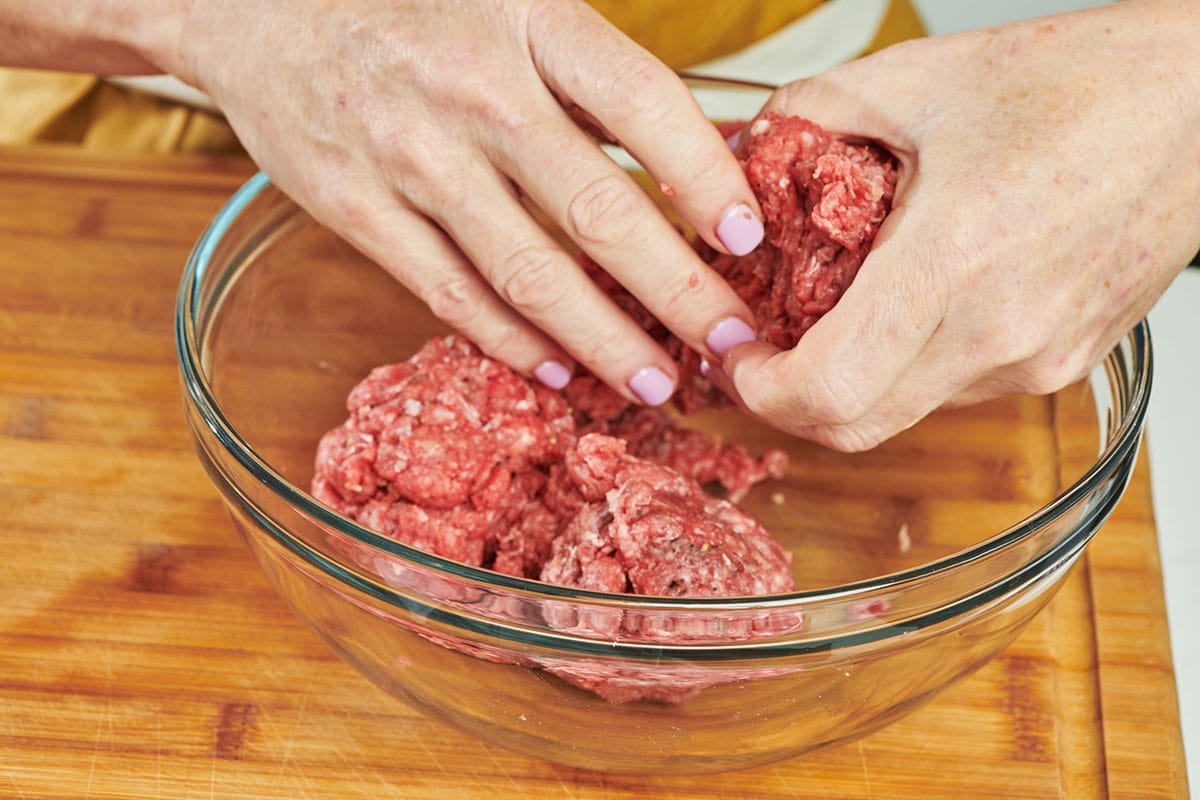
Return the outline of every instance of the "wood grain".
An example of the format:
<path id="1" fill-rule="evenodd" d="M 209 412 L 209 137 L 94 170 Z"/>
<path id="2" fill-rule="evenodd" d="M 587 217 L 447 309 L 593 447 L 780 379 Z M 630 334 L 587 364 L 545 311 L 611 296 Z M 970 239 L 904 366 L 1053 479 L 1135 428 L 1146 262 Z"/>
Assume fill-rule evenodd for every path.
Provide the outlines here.
<path id="1" fill-rule="evenodd" d="M 1147 467 L 1141 462 L 1125 498 L 1056 597 L 1014 644 L 974 676 L 915 713 L 862 741 L 764 768 L 697 778 L 608 776 L 557 767 L 484 745 L 385 696 L 333 656 L 275 597 L 236 535 L 194 455 L 183 425 L 171 325 L 176 282 L 189 248 L 215 210 L 252 170 L 246 162 L 191 159 L 106 159 L 48 147 L 0 150 L 0 494 L 4 555 L 0 562 L 0 797 L 459 798 L 1180 798 L 1186 786 Z M 989 482 L 954 485 L 925 515 L 962 515 L 971 501 L 1004 502 L 1040 494 L 1080 471 L 1091 442 L 1062 405 L 1047 400 L 1016 405 L 1025 426 L 1052 426 L 1051 457 L 998 466 Z M 964 417 L 954 430 L 968 453 L 972 436 L 992 436 L 987 422 Z M 879 476 L 911 493 L 914 479 L 899 468 Z M 814 467 L 812 479 L 836 482 L 838 476 Z"/>

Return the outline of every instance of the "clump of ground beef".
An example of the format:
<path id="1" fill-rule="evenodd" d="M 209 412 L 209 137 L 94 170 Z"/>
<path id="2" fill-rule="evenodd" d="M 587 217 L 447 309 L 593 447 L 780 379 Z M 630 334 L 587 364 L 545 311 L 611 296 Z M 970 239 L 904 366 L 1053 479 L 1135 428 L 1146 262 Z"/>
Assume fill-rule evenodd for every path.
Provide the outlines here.
<path id="1" fill-rule="evenodd" d="M 558 393 L 532 382 L 479 352 L 468 340 L 456 336 L 433 339 L 406 362 L 375 368 L 347 397 L 348 420 L 322 437 L 317 452 L 313 490 L 316 497 L 342 513 L 393 539 L 474 566 L 489 566 L 495 561 L 501 532 L 521 523 L 529 497 L 540 491 L 546 479 L 542 469 L 561 460 L 573 438 L 573 421 L 566 400 Z M 526 525 L 526 534 L 548 541 L 549 534 Z"/>
<path id="2" fill-rule="evenodd" d="M 552 543 L 550 559 L 542 566 L 541 578 L 548 582 L 592 590 L 669 597 L 711 597 L 764 595 L 793 589 L 789 555 L 753 518 L 729 502 L 711 497 L 695 482 L 674 469 L 629 455 L 624 440 L 600 434 L 587 434 L 566 454 L 565 471 L 585 502 Z"/>
<path id="3" fill-rule="evenodd" d="M 601 433 L 624 440 L 630 454 L 658 464 L 669 466 L 706 487 L 723 493 L 725 498 L 735 503 L 741 500 L 752 487 L 766 479 L 781 477 L 788 461 L 781 450 L 770 450 L 755 458 L 739 443 L 722 441 L 698 430 L 682 426 L 664 409 L 633 404 L 590 374 L 575 378 L 563 391 L 572 408 L 578 434 Z"/>
<path id="4" fill-rule="evenodd" d="M 809 120 L 773 111 L 758 116 L 746 126 L 725 125 L 724 132 L 740 130 L 735 151 L 763 211 L 765 239 L 755 251 L 741 258 L 719 253 L 697 239 L 695 246 L 702 258 L 729 283 L 754 313 L 759 339 L 788 350 L 840 299 L 861 267 L 892 204 L 897 180 L 897 163 L 891 154 L 874 144 L 850 142 L 834 136 Z M 701 355 L 681 342 L 638 301 L 585 255 L 582 265 L 603 290 L 669 352 L 680 368 L 680 386 L 672 400 L 685 414 L 728 404 L 728 400 L 700 371 Z"/>
<path id="5" fill-rule="evenodd" d="M 790 556 L 758 523 L 734 505 L 759 481 L 781 475 L 787 459 L 779 450 L 755 457 L 740 446 L 682 426 L 668 411 L 634 405 L 590 375 L 576 376 L 561 394 L 531 381 L 488 357 L 461 336 L 434 339 L 406 362 L 377 368 L 349 393 L 347 421 L 325 434 L 318 447 L 313 493 L 331 507 L 390 538 L 466 564 L 582 589 L 673 597 L 746 596 L 793 590 Z M 792 347 L 841 297 L 861 266 L 893 199 L 897 176 L 895 159 L 877 146 L 843 141 L 806 120 L 768 111 L 744 127 L 736 151 L 764 212 L 766 239 L 755 252 L 740 258 L 719 254 L 699 242 L 696 250 L 745 300 L 755 315 L 760 338 L 784 349 Z M 705 676 L 574 661 L 542 667 L 615 703 L 641 699 L 679 703 L 713 682 Z M 685 414 L 729 404 L 727 398 L 700 373 L 701 356 L 676 338 L 633 297 L 585 256 L 581 262 L 601 288 L 670 352 L 680 366 L 681 381 L 674 405 Z M 681 627 L 617 613 L 601 619 L 561 619 L 562 630 L 583 625 L 590 634 L 635 635 L 655 641 L 676 642 L 711 639 L 703 618 Z M 803 624 L 803 619 L 764 619 L 760 625 L 726 633 L 731 638 L 752 638 Z M 444 634 L 422 632 L 428 638 L 501 663 L 512 657 L 445 640 Z"/>
<path id="6" fill-rule="evenodd" d="M 594 576 L 580 572 L 582 583 L 570 583 L 561 565 L 546 571 L 557 543 L 569 530 L 577 541 L 582 517 L 594 520 L 599 491 L 579 465 L 607 480 L 603 492 L 627 498 L 636 486 L 675 487 L 671 510 L 637 526 L 643 539 L 670 525 L 688 527 L 713 540 L 696 560 L 656 565 L 653 547 L 619 552 L 627 575 L 675 572 L 656 583 L 626 580 L 605 584 L 605 590 L 657 594 L 660 587 L 693 585 L 695 571 L 741 571 L 747 565 L 731 561 L 728 528 L 738 516 L 737 531 L 761 539 L 767 535 L 734 506 L 706 495 L 700 482 L 723 482 L 727 493 L 736 498 L 767 476 L 781 473 L 784 457 L 779 451 L 757 459 L 739 445 L 724 444 L 698 431 L 681 429 L 667 413 L 613 401 L 597 383 L 584 394 L 585 380 L 567 396 L 546 388 L 485 355 L 463 337 L 451 336 L 432 340 L 407 362 L 377 368 L 348 394 L 348 420 L 325 435 L 318 446 L 313 487 L 315 496 L 340 512 L 393 539 L 463 563 L 514 575 L 584 587 Z M 782 591 L 792 588 L 790 562 L 776 545 L 774 562 L 753 563 L 755 577 Z M 737 587 L 733 576 L 712 578 L 713 586 Z M 572 409 L 568 396 L 583 404 Z"/>
<path id="7" fill-rule="evenodd" d="M 710 262 L 754 310 L 761 338 L 783 349 L 791 348 L 841 298 L 862 264 L 891 205 L 897 180 L 896 161 L 888 152 L 870 143 L 852 143 L 834 136 L 809 120 L 769 111 L 753 120 L 739 139 L 737 154 L 764 214 L 765 242 L 753 253 L 744 257 L 712 256 Z"/>

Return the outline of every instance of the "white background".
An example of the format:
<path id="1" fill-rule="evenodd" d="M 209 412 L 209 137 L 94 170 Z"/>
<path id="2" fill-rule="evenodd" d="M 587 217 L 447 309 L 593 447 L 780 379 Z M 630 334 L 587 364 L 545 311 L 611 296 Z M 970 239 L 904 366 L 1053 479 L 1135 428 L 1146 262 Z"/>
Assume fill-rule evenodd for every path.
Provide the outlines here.
<path id="1" fill-rule="evenodd" d="M 1061 12 L 1078 10 L 1103 4 L 1104 0 L 910 0 L 922 16 L 929 32 L 935 34 L 945 33 L 997 24 L 1017 19 Z"/>

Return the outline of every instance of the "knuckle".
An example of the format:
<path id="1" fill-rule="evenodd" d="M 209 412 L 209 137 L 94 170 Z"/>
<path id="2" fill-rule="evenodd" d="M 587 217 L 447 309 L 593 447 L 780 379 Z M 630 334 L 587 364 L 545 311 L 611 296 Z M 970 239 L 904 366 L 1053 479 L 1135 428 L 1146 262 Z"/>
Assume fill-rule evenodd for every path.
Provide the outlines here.
<path id="1" fill-rule="evenodd" d="M 587 183 L 571 197 L 566 208 L 566 220 L 569 234 L 580 244 L 607 247 L 629 238 L 638 225 L 639 199 L 631 187 L 627 185 L 623 176 L 617 173 L 605 173 Z"/>
<path id="2" fill-rule="evenodd" d="M 488 330 L 489 335 L 485 338 L 479 335 L 477 343 L 489 356 L 504 361 L 512 366 L 520 367 L 520 362 L 516 359 L 516 354 L 528 353 L 530 341 L 528 331 L 517 325 L 491 325 Z"/>
<path id="3" fill-rule="evenodd" d="M 713 277 L 704 270 L 696 269 L 677 276 L 673 276 L 660 288 L 655 289 L 661 294 L 655 299 L 659 303 L 658 316 L 669 320 L 686 319 L 707 311 L 709 304 L 702 302 L 714 285 Z"/>
<path id="4" fill-rule="evenodd" d="M 1040 364 L 1044 363 L 1051 334 L 1036 318 L 1029 318 L 1025 315 L 1003 313 L 976 333 L 972 348 L 987 357 L 983 367 L 1000 368 L 1020 368 L 1027 367 L 1040 370 Z"/>
<path id="5" fill-rule="evenodd" d="M 975 354 L 977 363 L 977 370 L 983 372 L 990 369 L 1005 368 L 1025 363 L 1037 355 L 1039 348 L 1033 345 L 1034 337 L 1029 334 L 1029 329 L 1005 324 L 998 315 L 995 321 L 986 325 L 980 322 L 973 328 L 965 332 L 964 343 L 967 352 Z"/>
<path id="6" fill-rule="evenodd" d="M 372 144 L 368 157 L 395 194 L 413 207 L 436 217 L 447 210 L 462 207 L 464 196 L 468 196 L 479 183 L 486 166 L 471 143 L 443 130 L 442 126 L 427 120 L 419 122 L 386 119 L 374 124 Z"/>
<path id="7" fill-rule="evenodd" d="M 423 147 L 409 153 L 396 167 L 394 171 L 396 192 L 414 207 L 436 218 L 440 218 L 442 210 L 455 207 L 475 180 L 474 165 L 467 159 L 456 159 L 443 156 L 435 158 L 422 155 Z"/>
<path id="8" fill-rule="evenodd" d="M 1086 354 L 1083 350 L 1077 350 L 1056 357 L 1048 354 L 1031 362 L 1021 382 L 1021 390 L 1036 395 L 1047 395 L 1058 391 L 1086 375 L 1088 370 Z"/>
<path id="9" fill-rule="evenodd" d="M 471 122 L 476 137 L 481 140 L 490 140 L 500 148 L 503 142 L 527 135 L 530 129 L 538 123 L 539 116 L 532 112 L 530 104 L 520 93 L 505 83 L 498 83 L 484 70 L 472 70 L 480 74 L 461 83 L 456 92 L 456 101 L 461 113 Z"/>
<path id="10" fill-rule="evenodd" d="M 1045 395 L 1053 393 L 1066 384 L 1065 382 L 1060 384 L 1055 371 L 1038 368 L 1029 371 L 1022 382 L 1022 389 L 1024 393 L 1035 395 Z"/>
<path id="11" fill-rule="evenodd" d="M 493 282 L 501 296 L 513 307 L 525 314 L 540 315 L 553 308 L 560 306 L 565 300 L 567 282 L 562 280 L 560 253 L 550 246 L 532 245 L 514 251 L 508 255 L 497 265 Z"/>
<path id="12" fill-rule="evenodd" d="M 702 146 L 702 142 L 696 142 L 694 147 L 687 148 L 688 154 L 681 157 L 677 168 L 677 173 L 673 178 L 672 182 L 677 193 L 681 195 L 693 195 L 712 181 L 713 177 L 723 177 L 729 174 L 725 168 L 732 164 L 737 168 L 731 152 L 725 144 L 717 148 Z M 719 213 L 724 208 L 716 208 L 713 213 Z"/>
<path id="13" fill-rule="evenodd" d="M 592 329 L 584 334 L 576 344 L 572 347 L 573 353 L 582 362 L 590 368 L 594 368 L 598 365 L 610 365 L 621 363 L 622 359 L 617 358 L 617 354 L 626 353 L 628 349 L 629 338 L 626 332 L 620 329 L 613 330 L 603 329 Z"/>
<path id="14" fill-rule="evenodd" d="M 625 52 L 615 62 L 610 73 L 613 77 L 607 88 L 608 105 L 616 111 L 615 116 L 619 123 L 636 122 L 640 125 L 647 125 L 664 118 L 672 107 L 666 90 L 678 84 L 675 77 L 663 64 L 647 52 L 638 49 Z"/>
<path id="15" fill-rule="evenodd" d="M 452 327 L 460 330 L 470 328 L 472 323 L 484 306 L 484 300 L 475 281 L 465 276 L 447 276 L 425 287 L 421 294 L 423 300 L 436 317 Z"/>

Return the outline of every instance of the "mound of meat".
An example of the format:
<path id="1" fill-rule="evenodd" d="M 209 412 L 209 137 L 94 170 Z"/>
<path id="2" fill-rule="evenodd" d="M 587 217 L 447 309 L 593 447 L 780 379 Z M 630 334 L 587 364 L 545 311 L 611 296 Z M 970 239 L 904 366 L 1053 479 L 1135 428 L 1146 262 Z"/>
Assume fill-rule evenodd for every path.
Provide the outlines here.
<path id="1" fill-rule="evenodd" d="M 562 393 L 553 391 L 484 356 L 467 340 L 454 336 L 433 340 L 405 363 L 379 367 L 350 392 L 347 420 L 321 438 L 312 490 L 321 501 L 387 537 L 472 566 L 589 590 L 671 597 L 748 596 L 793 590 L 790 556 L 757 522 L 734 505 L 756 483 L 782 474 L 786 457 L 776 450 L 755 458 L 742 447 L 678 425 L 664 410 L 633 405 L 590 375 L 576 376 Z M 740 258 L 719 254 L 699 243 L 696 250 L 740 294 L 754 312 L 760 339 L 788 349 L 840 299 L 866 257 L 895 192 L 896 162 L 877 146 L 844 142 L 805 120 L 772 112 L 756 118 L 745 129 L 736 150 L 765 215 L 766 239 L 755 252 Z M 615 702 L 643 699 L 679 703 L 713 682 L 711 678 L 617 664 L 541 663 L 541 667 Z M 614 280 L 585 257 L 582 262 L 602 289 L 669 350 L 679 364 L 682 379 L 674 403 L 684 414 L 729 403 L 699 371 L 700 355 L 678 340 Z M 584 626 L 589 634 L 637 635 L 657 642 L 699 641 L 712 637 L 701 619 L 682 627 L 676 619 L 661 629 L 648 619 L 617 613 L 603 618 L 547 620 L 565 630 Z M 723 632 L 730 638 L 754 638 L 803 621 L 765 619 L 743 630 Z M 507 661 L 510 654 L 484 653 L 428 630 L 420 635 L 490 660 Z M 709 494 L 717 486 L 725 500 Z"/>
<path id="2" fill-rule="evenodd" d="M 711 262 L 754 309 L 762 338 L 784 349 L 794 346 L 801 336 L 840 299 L 857 273 L 892 202 L 897 178 L 895 160 L 875 145 L 850 143 L 836 137 L 806 119 L 770 112 L 755 119 L 739 141 L 739 158 L 764 214 L 766 242 L 753 253 L 740 259 L 724 256 Z"/>
<path id="3" fill-rule="evenodd" d="M 348 420 L 325 435 L 318 446 L 313 491 L 317 498 L 368 527 L 396 540 L 457 561 L 505 573 L 605 591 L 679 595 L 708 581 L 708 594 L 786 591 L 792 587 L 789 559 L 758 524 L 728 502 L 710 497 L 699 482 L 718 481 L 735 497 L 783 466 L 781 452 L 754 459 L 741 446 L 722 444 L 699 432 L 679 429 L 665 412 L 613 402 L 595 385 L 586 405 L 573 412 L 565 397 L 484 356 L 468 340 L 453 336 L 432 340 L 407 362 L 377 368 L 348 394 Z M 665 563 L 655 541 L 678 537 L 682 530 L 696 557 Z M 589 525 L 600 525 L 612 541 L 585 552 L 579 549 Z M 634 518 L 628 505 L 658 493 L 656 511 Z M 622 570 L 601 580 L 599 571 L 617 566 Z M 616 435 L 628 429 L 628 441 Z M 564 537 L 576 545 L 559 544 Z"/>
<path id="4" fill-rule="evenodd" d="M 566 455 L 565 472 L 585 503 L 552 542 L 550 557 L 543 566 L 540 577 L 547 582 L 606 592 L 630 592 L 642 595 L 684 597 L 752 596 L 792 590 L 789 556 L 754 519 L 729 502 L 711 497 L 694 481 L 674 470 L 627 454 L 624 440 L 598 434 L 587 434 Z"/>
<path id="5" fill-rule="evenodd" d="M 891 205 L 897 180 L 896 159 L 874 144 L 849 142 L 834 136 L 809 120 L 770 111 L 754 119 L 739 135 L 736 153 L 764 213 L 765 240 L 754 252 L 740 258 L 716 252 L 698 240 L 696 247 L 702 258 L 721 274 L 754 313 L 759 338 L 787 350 L 840 300 L 860 268 Z M 699 372 L 700 356 L 677 339 L 623 288 L 585 257 L 584 266 L 604 290 L 670 352 L 681 367 L 681 384 L 673 402 L 686 413 L 727 404 L 727 399 Z"/>

